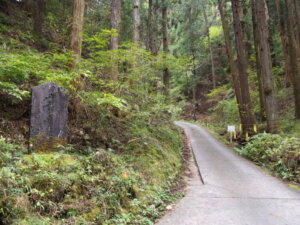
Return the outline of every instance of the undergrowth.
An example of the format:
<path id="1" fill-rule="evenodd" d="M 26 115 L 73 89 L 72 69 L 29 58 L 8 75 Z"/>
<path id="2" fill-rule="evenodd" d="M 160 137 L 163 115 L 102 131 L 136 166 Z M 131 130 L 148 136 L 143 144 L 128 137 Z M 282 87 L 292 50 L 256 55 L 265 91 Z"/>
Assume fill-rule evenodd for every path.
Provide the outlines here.
<path id="1" fill-rule="evenodd" d="M 38 52 L 21 41 L 0 33 L 0 137 L 0 221 L 4 224 L 100 224 L 107 225 L 138 224 L 144 225 L 153 224 L 167 204 L 177 197 L 169 191 L 181 169 L 182 145 L 180 133 L 171 122 L 181 109 L 181 103 L 174 104 L 174 99 L 167 98 L 163 93 L 163 85 L 161 79 L 161 72 L 167 62 L 172 73 L 178 75 L 187 69 L 188 59 L 177 59 L 173 56 L 160 54 L 155 56 L 131 43 L 123 43 L 119 50 L 108 51 L 109 38 L 112 31 L 104 30 L 91 38 L 85 39 L 83 45 L 90 50 L 81 61 L 75 71 L 70 69 L 71 53 L 61 49 L 53 49 L 46 52 Z M 69 91 L 68 146 L 57 146 L 55 151 L 27 153 L 26 147 L 29 134 L 30 92 L 32 87 L 47 82 L 54 82 Z M 112 81 L 110 71 L 116 64 L 119 65 L 119 81 Z M 119 62 L 111 62 L 112 58 Z"/>
<path id="2" fill-rule="evenodd" d="M 252 137 L 250 141 L 246 146 L 242 148 L 237 150 L 240 154 L 252 160 L 262 167 L 266 168 L 277 175 L 286 180 L 292 181 L 300 183 L 300 145 L 299 138 L 293 137 L 288 137 L 279 135 L 269 134 L 259 134 Z"/>
<path id="3" fill-rule="evenodd" d="M 28 155 L 23 148 L 7 143 L 4 138 L 0 139 L 1 156 L 0 183 L 0 219 L 5 224 L 133 224 L 151 224 L 159 217 L 160 211 L 164 210 L 165 206 L 176 197 L 167 190 L 173 185 L 173 181 L 181 167 L 181 138 L 176 129 L 166 126 L 163 131 L 151 126 L 143 129 L 132 128 L 137 139 L 129 141 L 126 153 L 118 154 L 102 149 L 89 149 L 89 154 L 78 154 L 75 148 L 61 146 L 58 151 L 50 153 L 35 153 Z"/>

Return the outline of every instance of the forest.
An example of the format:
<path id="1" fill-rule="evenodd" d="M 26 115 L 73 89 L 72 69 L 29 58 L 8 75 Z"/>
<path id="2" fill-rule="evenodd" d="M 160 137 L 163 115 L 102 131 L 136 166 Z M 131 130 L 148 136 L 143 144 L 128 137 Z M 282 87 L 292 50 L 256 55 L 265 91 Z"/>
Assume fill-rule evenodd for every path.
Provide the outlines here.
<path id="1" fill-rule="evenodd" d="M 174 121 L 181 120 L 189 121 L 205 127 L 221 141 L 235 148 L 236 152 L 293 186 L 299 186 L 300 179 L 300 0 L 35 0 L 0 0 L 0 224 L 37 224 L 124 224 L 151 225 L 158 220 L 168 205 L 183 196 L 181 188 L 186 162 L 185 144 L 183 132 L 174 125 Z M 31 92 L 34 86 L 53 82 L 68 92 L 68 132 L 67 143 L 58 143 L 51 149 L 46 148 L 29 151 L 30 141 Z M 228 126 L 234 126 L 233 143 L 229 143 Z"/>

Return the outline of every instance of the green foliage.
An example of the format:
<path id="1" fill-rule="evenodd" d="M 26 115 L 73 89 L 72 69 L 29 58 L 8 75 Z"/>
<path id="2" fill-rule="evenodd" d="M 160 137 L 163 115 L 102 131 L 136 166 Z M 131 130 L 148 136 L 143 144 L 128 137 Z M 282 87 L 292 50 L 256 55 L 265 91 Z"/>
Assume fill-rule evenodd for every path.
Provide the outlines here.
<path id="1" fill-rule="evenodd" d="M 222 26 L 213 26 L 209 28 L 209 32 L 211 41 L 212 42 L 216 41 L 214 40 L 220 37 L 223 31 L 222 28 Z M 208 42 L 208 37 L 205 37 L 203 41 L 205 46 L 208 48 L 209 43 Z"/>
<path id="2" fill-rule="evenodd" d="M 267 134 L 260 134 L 251 138 L 251 141 L 244 147 L 238 151 L 240 154 L 249 158 L 256 162 L 258 164 L 268 169 L 283 178 L 291 181 L 300 182 L 300 146 L 299 139 L 294 137 L 284 137 L 279 135 Z"/>
<path id="3" fill-rule="evenodd" d="M 220 86 L 215 89 L 211 90 L 211 92 L 205 96 L 209 97 L 208 98 L 208 102 L 218 102 L 225 99 L 227 96 L 232 94 L 232 89 L 228 87 L 227 83 L 226 85 L 224 85 Z"/>
<path id="4" fill-rule="evenodd" d="M 223 30 L 222 31 L 222 26 L 213 26 L 209 28 L 210 36 L 213 41 L 216 37 L 218 37 L 222 34 Z"/>
<path id="5" fill-rule="evenodd" d="M 106 29 L 104 29 L 99 32 L 95 34 L 91 37 L 86 37 L 84 40 L 85 47 L 90 51 L 93 52 L 106 48 L 110 45 L 109 44 L 111 36 L 117 36 L 119 35 L 117 30 L 115 29 L 110 30 Z"/>
<path id="6" fill-rule="evenodd" d="M 13 101 L 20 100 L 21 100 L 25 97 L 27 97 L 29 96 L 29 92 L 27 91 L 20 90 L 18 86 L 14 84 L 7 82 L 1 82 L 0 80 L 0 93 L 6 94 L 13 98 Z"/>
<path id="7" fill-rule="evenodd" d="M 236 100 L 237 99 L 233 98 L 228 100 L 223 100 L 219 102 L 218 103 L 213 109 L 213 117 L 218 120 L 222 123 L 224 124 L 233 123 L 238 123 L 240 120 L 237 104 Z"/>
<path id="8" fill-rule="evenodd" d="M 222 85 L 217 88 L 212 90 L 209 94 L 207 94 L 208 101 L 209 103 L 213 103 L 214 105 L 211 109 L 212 114 L 212 118 L 217 121 L 221 124 L 235 123 L 239 122 L 239 115 L 236 98 L 234 96 L 233 90 L 226 85 Z"/>
<path id="9" fill-rule="evenodd" d="M 13 65 L 5 65 L 1 66 L 0 75 L 0 79 L 5 82 L 12 82 L 18 84 L 23 83 L 27 78 L 28 80 L 28 75 L 24 69 L 22 68 L 26 67 L 26 64 L 20 64 L 16 63 Z"/>
<path id="10" fill-rule="evenodd" d="M 93 92 L 83 92 L 85 91 L 79 93 L 80 100 L 81 99 L 85 104 L 96 107 L 102 107 L 103 103 L 105 105 L 109 105 L 117 108 L 121 110 L 126 111 L 127 110 L 126 101 L 123 99 L 121 99 L 109 93 Z"/>
<path id="11" fill-rule="evenodd" d="M 181 166 L 180 158 L 182 145 L 177 130 L 165 124 L 163 129 L 159 129 L 155 126 L 147 126 L 143 123 L 136 123 L 131 129 L 131 139 L 128 143 L 127 151 L 122 154 L 113 153 L 109 150 L 91 148 L 88 154 L 78 154 L 77 150 L 71 147 L 59 147 L 60 151 L 49 153 L 34 153 L 30 155 L 24 154 L 19 147 L 8 143 L 1 137 L 0 142 L 1 153 L 0 170 L 0 214 L 4 224 L 47 224 L 51 223 L 62 224 L 68 223 L 93 224 L 153 224 L 154 220 L 158 218 L 159 212 L 165 208 L 168 203 L 176 197 L 169 193 L 168 189 Z"/>
<path id="12" fill-rule="evenodd" d="M 7 142 L 6 139 L 0 136 L 0 167 L 4 167 L 7 165 L 11 164 L 17 159 L 22 156 L 25 152 L 25 150 L 22 146 L 18 146 Z"/>
<path id="13" fill-rule="evenodd" d="M 168 66 L 174 78 L 179 77 L 191 67 L 190 57 L 178 57 L 161 53 L 155 56 L 140 46 L 126 41 L 122 42 L 118 50 L 108 51 L 110 37 L 118 35 L 116 30 L 109 30 L 104 26 L 99 27 L 91 26 L 92 22 L 105 24 L 107 20 L 103 15 L 109 15 L 110 1 L 89 2 L 94 6 L 100 7 L 103 13 L 99 16 L 91 6 L 86 19 L 91 24 L 86 24 L 83 36 L 83 56 L 76 69 L 69 69 L 73 54 L 65 49 L 70 31 L 70 2 L 48 1 L 44 21 L 42 38 L 32 34 L 32 20 L 28 20 L 28 15 L 22 12 L 20 17 L 16 16 L 15 26 L 11 29 L 8 25 L 11 21 L 1 23 L 0 30 L 0 95 L 5 97 L 0 106 L 6 107 L 15 102 L 28 106 L 26 101 L 33 86 L 47 82 L 54 82 L 69 90 L 70 108 L 70 138 L 72 146 L 59 146 L 56 152 L 27 154 L 24 147 L 8 143 L 4 138 L 0 138 L 0 219 L 5 224 L 153 224 L 167 204 L 177 197 L 168 191 L 181 167 L 181 137 L 178 131 L 169 121 L 180 112 L 181 104 L 177 104 L 175 100 L 182 97 L 181 91 L 172 91 L 172 96 L 166 97 L 163 93 L 163 84 L 161 80 L 162 69 Z M 118 67 L 118 81 L 111 80 L 111 70 Z M 29 46 L 33 46 L 47 51 L 40 52 Z M 126 7 L 131 11 L 131 3 L 126 1 Z M 176 79 L 172 79 L 172 86 L 176 88 Z M 0 21 L 6 20 L 0 14 Z"/>

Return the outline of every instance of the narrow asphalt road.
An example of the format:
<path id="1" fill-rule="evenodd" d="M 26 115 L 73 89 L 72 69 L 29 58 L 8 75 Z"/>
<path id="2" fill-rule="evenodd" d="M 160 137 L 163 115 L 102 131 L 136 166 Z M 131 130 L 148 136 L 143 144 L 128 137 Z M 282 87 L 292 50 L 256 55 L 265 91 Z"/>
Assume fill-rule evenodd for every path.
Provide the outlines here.
<path id="1" fill-rule="evenodd" d="M 182 122 L 175 123 L 184 129 L 190 141 L 201 176 L 198 175 L 196 166 L 192 166 L 193 177 L 189 178 L 186 196 L 177 203 L 173 210 L 167 213 L 156 225 L 300 225 L 300 192 L 295 190 L 268 174 L 252 163 L 236 154 L 209 134 L 204 128 L 193 124 Z M 204 184 L 200 181 L 202 176 Z"/>

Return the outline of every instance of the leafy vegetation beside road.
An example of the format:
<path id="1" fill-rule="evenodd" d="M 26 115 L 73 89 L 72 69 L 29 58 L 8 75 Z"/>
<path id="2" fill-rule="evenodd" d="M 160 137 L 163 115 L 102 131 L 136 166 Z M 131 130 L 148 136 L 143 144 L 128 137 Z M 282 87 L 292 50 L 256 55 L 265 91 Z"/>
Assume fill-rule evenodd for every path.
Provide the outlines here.
<path id="1" fill-rule="evenodd" d="M 24 147 L 7 143 L 4 138 L 0 139 L 0 216 L 2 222 L 6 224 L 115 224 L 153 224 L 154 220 L 158 218 L 160 211 L 164 210 L 166 204 L 176 197 L 169 192 L 169 188 L 174 184 L 174 180 L 181 168 L 181 152 L 182 146 L 180 133 L 171 124 L 164 124 L 165 128 L 159 129 L 153 126 L 131 130 L 136 138 L 128 142 L 126 152 L 119 154 L 114 153 L 113 150 L 96 149 L 89 147 L 82 149 L 80 154 L 77 148 L 62 147 L 55 152 L 26 154 Z"/>
<path id="2" fill-rule="evenodd" d="M 71 55 L 68 50 L 49 49 L 45 52 L 40 52 L 23 42 L 8 35 L 8 31 L 0 32 L 1 45 L 0 62 L 0 221 L 5 224 L 28 224 L 32 225 L 51 224 L 153 224 L 168 202 L 173 201 L 177 194 L 170 193 L 170 188 L 175 185 L 182 166 L 182 137 L 171 121 L 179 114 L 182 103 L 174 104 L 179 95 L 168 97 L 163 94 L 163 86 L 160 76 L 165 64 L 171 65 L 173 74 L 179 74 L 187 69 L 188 58 L 176 58 L 170 55 L 166 57 L 161 54 L 154 56 L 142 48 L 131 43 L 124 43 L 119 50 L 111 51 L 108 47 L 112 30 L 104 30 L 89 39 L 85 39 L 84 44 L 90 50 L 74 70 L 70 69 Z M 69 145 L 56 147 L 56 151 L 35 152 L 27 155 L 29 130 L 30 96 L 31 87 L 53 81 L 69 91 L 69 119 L 68 123 L 69 135 L 68 139 Z M 112 56 L 117 57 L 120 69 L 118 81 L 111 80 L 110 73 L 113 66 Z"/>
<path id="3" fill-rule="evenodd" d="M 237 150 L 240 154 L 252 160 L 259 165 L 269 170 L 273 173 L 277 175 L 286 180 L 292 181 L 300 183 L 300 142 L 299 138 L 293 137 L 285 137 L 281 135 L 271 134 L 259 134 L 252 137 L 249 143 L 247 143 L 245 147 Z"/>

